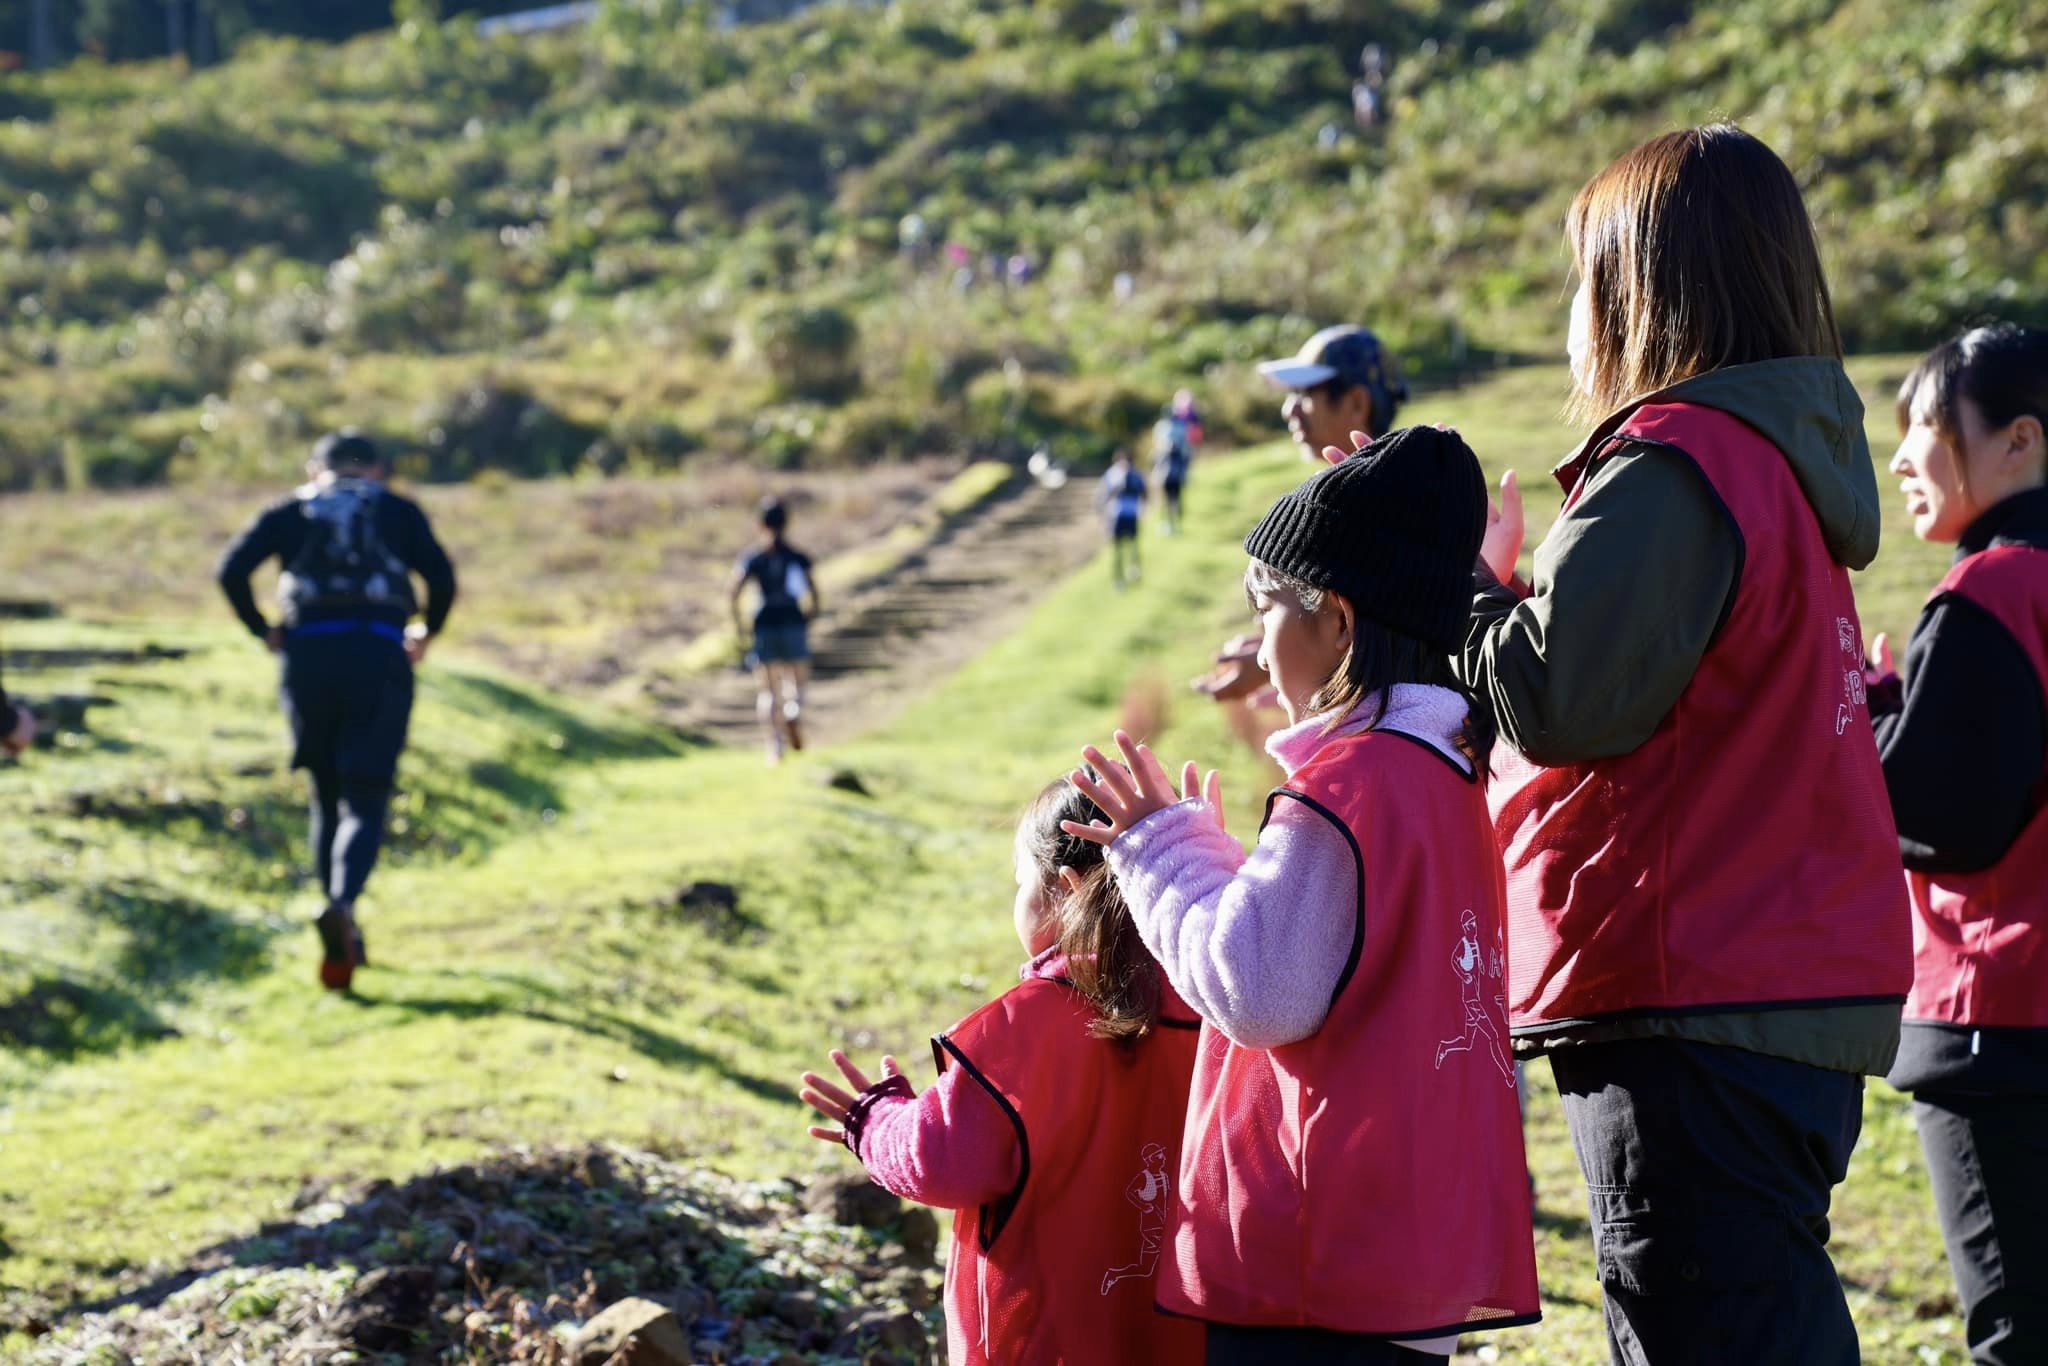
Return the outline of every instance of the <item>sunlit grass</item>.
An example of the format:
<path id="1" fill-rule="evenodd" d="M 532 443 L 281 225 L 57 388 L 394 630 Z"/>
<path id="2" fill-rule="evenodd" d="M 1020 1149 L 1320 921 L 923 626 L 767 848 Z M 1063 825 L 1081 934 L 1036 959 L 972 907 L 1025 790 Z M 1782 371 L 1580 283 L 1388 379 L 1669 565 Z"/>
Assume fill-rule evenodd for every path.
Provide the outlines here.
<path id="1" fill-rule="evenodd" d="M 697 750 L 631 717 L 528 685 L 452 648 L 426 668 L 394 848 L 363 910 L 373 962 L 353 1000 L 316 990 L 295 781 L 281 772 L 269 661 L 238 631 L 173 615 L 147 627 L 58 621 L 8 626 L 8 649 L 159 644 L 193 650 L 183 659 L 8 674 L 12 688 L 104 693 L 89 734 L 0 773 L 11 846 L 0 876 L 0 1017 L 38 981 L 59 982 L 83 1006 L 0 1059 L 0 1283 L 66 1300 L 253 1229 L 287 1204 L 306 1177 L 401 1176 L 507 1143 L 601 1137 L 655 1147 L 747 1175 L 803 1175 L 847 1159 L 808 1140 L 788 1082 L 835 1044 L 867 1059 L 889 1050 L 927 1079 L 926 1038 L 1011 981 L 1020 953 L 1008 923 L 1010 822 L 1024 801 L 1127 713 L 1151 720 L 1162 750 L 1221 762 L 1233 830 L 1248 837 L 1273 770 L 1230 737 L 1218 713 L 1180 688 L 1243 618 L 1238 539 L 1273 497 L 1309 471 L 1287 450 L 1269 448 L 1197 466 L 1184 536 L 1147 540 L 1145 583 L 1117 594 L 1100 560 L 1052 590 L 1021 628 L 950 679 L 892 678 L 917 698 L 891 728 L 770 772 L 749 752 Z M 1959 1361 L 1958 1334 L 1928 1192 L 1903 1103 L 1873 1085 L 1862 1146 L 1837 1206 L 1836 1247 L 1873 1363 Z M 1582 1193 L 1546 1068 L 1532 1068 L 1531 1140 L 1547 1318 L 1542 1327 L 1468 1340 L 1506 1359 L 1567 1365 L 1605 1360 Z M 1554 420 L 1562 373 L 1539 366 L 1415 401 L 1408 418 L 1456 423 L 1495 470 L 1514 464 L 1548 518 L 1542 473 L 1571 442 Z M 1865 619 L 1900 632 L 1944 557 L 1895 534 L 1895 517 Z M 736 887 L 738 917 L 710 919 L 677 906 L 677 890 L 699 880 Z M 841 767 L 859 774 L 870 798 L 830 789 L 820 779 Z M 1855 367 L 1866 380 L 1901 368 L 1880 359 Z"/>

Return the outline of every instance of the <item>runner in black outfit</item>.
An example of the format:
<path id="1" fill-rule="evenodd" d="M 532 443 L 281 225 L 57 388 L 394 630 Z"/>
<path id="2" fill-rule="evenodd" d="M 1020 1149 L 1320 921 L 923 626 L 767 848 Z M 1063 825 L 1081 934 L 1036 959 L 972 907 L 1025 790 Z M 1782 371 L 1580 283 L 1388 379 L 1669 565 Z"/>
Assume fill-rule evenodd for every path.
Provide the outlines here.
<path id="1" fill-rule="evenodd" d="M 260 515 L 225 551 L 218 570 L 219 583 L 240 620 L 282 660 L 281 697 L 294 742 L 293 767 L 307 769 L 312 789 L 311 832 L 316 873 L 328 904 L 316 922 L 323 946 L 322 984 L 343 991 L 367 957 L 353 910 L 376 860 L 413 699 L 413 670 L 445 623 L 457 590 L 454 570 L 419 506 L 384 487 L 390 469 L 369 438 L 340 431 L 319 441 L 308 468 L 312 481 Z M 249 582 L 252 573 L 273 557 L 281 563 L 282 622 L 273 625 L 258 608 Z M 409 624 L 417 609 L 412 573 L 427 584 L 424 624 Z"/>
<path id="2" fill-rule="evenodd" d="M 806 626 L 822 607 L 809 558 L 785 540 L 789 512 L 783 503 L 771 497 L 761 504 L 760 525 L 766 545 L 739 558 L 731 583 L 730 602 L 736 635 L 746 636 L 740 605 L 741 596 L 748 582 L 757 586 L 759 601 L 753 623 L 751 656 L 759 683 L 758 711 L 767 732 L 768 763 L 779 763 L 785 747 L 802 749 L 801 719 L 804 689 L 811 666 Z"/>

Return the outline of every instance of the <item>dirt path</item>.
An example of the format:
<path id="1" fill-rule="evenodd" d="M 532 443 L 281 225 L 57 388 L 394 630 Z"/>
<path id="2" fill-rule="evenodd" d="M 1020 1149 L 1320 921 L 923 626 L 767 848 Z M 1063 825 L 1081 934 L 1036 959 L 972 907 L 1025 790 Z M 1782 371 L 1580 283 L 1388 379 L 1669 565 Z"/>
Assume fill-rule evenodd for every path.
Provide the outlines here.
<path id="1" fill-rule="evenodd" d="M 1100 545 L 1101 531 L 1090 504 L 1091 481 L 1075 479 L 1056 491 L 1021 478 L 1005 493 L 944 523 L 926 546 L 894 567 L 827 602 L 823 618 L 812 626 L 813 676 L 806 700 L 806 738 L 815 743 L 839 740 L 886 722 L 931 684 L 1008 632 L 1026 607 L 1084 561 Z M 734 668 L 691 678 L 666 695 L 650 696 L 668 718 L 719 743 L 755 745 L 761 742 L 752 677 Z"/>

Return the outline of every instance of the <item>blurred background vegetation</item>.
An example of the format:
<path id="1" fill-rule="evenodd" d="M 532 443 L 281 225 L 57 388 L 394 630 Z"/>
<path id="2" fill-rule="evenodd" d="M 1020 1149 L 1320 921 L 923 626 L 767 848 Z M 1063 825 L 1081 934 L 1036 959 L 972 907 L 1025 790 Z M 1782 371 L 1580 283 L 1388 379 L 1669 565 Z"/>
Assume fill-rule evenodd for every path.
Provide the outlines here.
<path id="1" fill-rule="evenodd" d="M 1193 383 L 1224 435 L 1270 434 L 1270 402 L 1249 369 L 1331 320 L 1360 319 L 1382 331 L 1425 384 L 1562 347 L 1566 278 L 1561 215 L 1582 179 L 1640 138 L 1684 122 L 1734 116 L 1784 154 L 1809 190 L 1851 349 L 1913 350 L 1984 314 L 2042 321 L 2048 283 L 2048 78 L 2029 0 L 1486 0 L 1172 0 L 843 4 L 757 24 L 694 0 L 606 0 L 586 25 L 525 37 L 478 34 L 483 5 L 212 0 L 183 14 L 179 56 L 164 0 L 87 0 L 63 6 L 58 65 L 9 73 L 0 88 L 0 490 L 278 477 L 325 427 L 355 422 L 396 444 L 415 478 L 658 471 L 713 456 L 777 468 L 860 464 L 928 453 L 1009 455 L 1043 441 L 1084 462 L 1143 429 L 1174 386 Z M 1350 114 L 1358 51 L 1370 41 L 1387 53 L 1386 123 L 1361 129 Z M 34 4 L 0 2 L 0 37 L 25 69 Z"/>

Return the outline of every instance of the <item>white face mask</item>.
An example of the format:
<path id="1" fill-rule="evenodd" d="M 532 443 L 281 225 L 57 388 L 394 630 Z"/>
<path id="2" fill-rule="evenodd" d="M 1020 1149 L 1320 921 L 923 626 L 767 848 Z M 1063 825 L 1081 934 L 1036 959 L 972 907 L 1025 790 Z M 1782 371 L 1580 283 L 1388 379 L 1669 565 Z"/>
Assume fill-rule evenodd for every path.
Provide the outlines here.
<path id="1" fill-rule="evenodd" d="M 1567 354 L 1574 382 L 1582 391 L 1588 387 L 1587 363 L 1590 346 L 1590 287 L 1582 281 L 1572 301 L 1567 344 Z"/>

